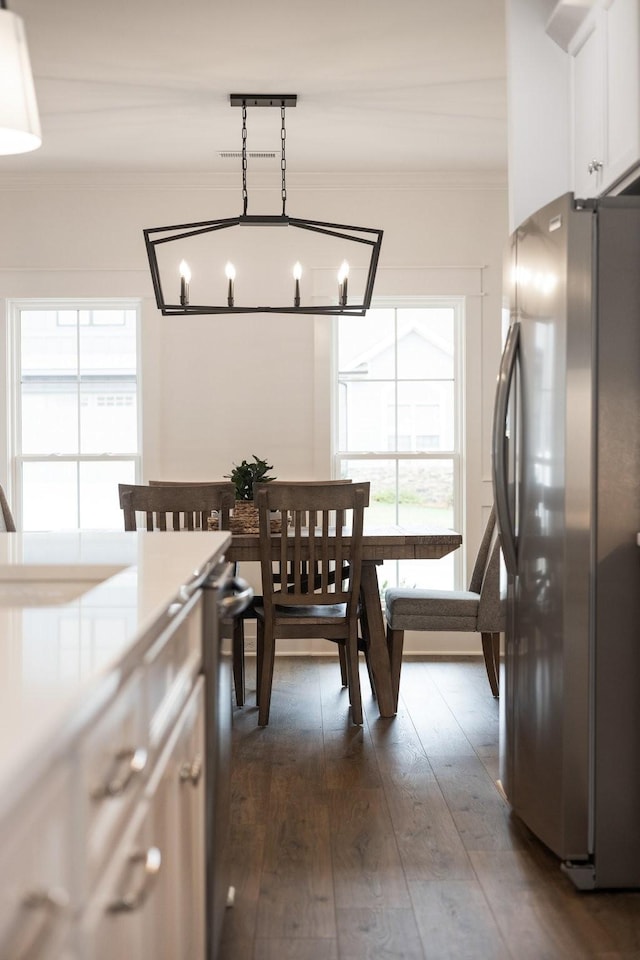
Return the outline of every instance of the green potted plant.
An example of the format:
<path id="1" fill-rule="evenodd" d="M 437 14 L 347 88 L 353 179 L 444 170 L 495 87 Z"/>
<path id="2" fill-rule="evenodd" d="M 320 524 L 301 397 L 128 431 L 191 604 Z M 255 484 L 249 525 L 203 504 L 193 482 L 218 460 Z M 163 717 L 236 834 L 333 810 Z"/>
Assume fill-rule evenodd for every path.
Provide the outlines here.
<path id="1" fill-rule="evenodd" d="M 278 479 L 267 472 L 274 467 L 254 454 L 252 461 L 243 460 L 240 465 L 234 464 L 233 469 L 225 478 L 231 480 L 235 487 L 235 505 L 231 525 L 232 532 L 241 533 L 255 533 L 259 530 L 257 509 L 253 502 L 253 488 L 255 483 L 267 482 Z"/>
<path id="2" fill-rule="evenodd" d="M 224 477 L 233 481 L 235 488 L 235 501 L 253 501 L 253 485 L 257 482 L 265 482 L 277 479 L 278 478 L 268 475 L 268 471 L 274 468 L 265 460 L 253 455 L 253 463 L 244 459 L 240 465 L 234 464 L 232 472 Z"/>

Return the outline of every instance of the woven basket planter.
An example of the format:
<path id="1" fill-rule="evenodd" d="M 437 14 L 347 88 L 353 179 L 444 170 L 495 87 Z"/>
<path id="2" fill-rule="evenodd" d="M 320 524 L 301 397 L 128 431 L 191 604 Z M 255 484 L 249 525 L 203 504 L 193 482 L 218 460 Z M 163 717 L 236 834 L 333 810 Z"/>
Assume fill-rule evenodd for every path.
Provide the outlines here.
<path id="1" fill-rule="evenodd" d="M 259 534 L 259 528 L 258 510 L 253 501 L 246 501 L 236 500 L 234 506 L 230 522 L 230 529 L 232 533 L 239 534 Z M 271 521 L 271 526 L 272 532 L 277 533 L 282 532 L 281 519 L 279 516 Z M 209 529 L 218 529 L 218 520 L 216 516 L 208 519 L 208 525 Z"/>
<path id="2" fill-rule="evenodd" d="M 253 501 L 246 501 L 236 500 L 234 506 L 231 518 L 230 525 L 231 532 L 236 534 L 249 533 L 259 533 L 259 527 L 258 511 Z"/>

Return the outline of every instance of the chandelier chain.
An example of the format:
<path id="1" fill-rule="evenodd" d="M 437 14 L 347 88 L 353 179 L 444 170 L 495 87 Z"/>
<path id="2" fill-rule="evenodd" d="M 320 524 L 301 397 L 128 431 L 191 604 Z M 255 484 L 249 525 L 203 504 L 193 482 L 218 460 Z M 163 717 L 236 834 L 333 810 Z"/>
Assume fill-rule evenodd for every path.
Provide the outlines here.
<path id="1" fill-rule="evenodd" d="M 281 187 L 282 207 L 282 215 L 286 216 L 286 202 L 287 198 L 286 185 L 286 155 L 285 150 L 286 138 L 285 115 L 285 106 L 282 102 L 281 109 L 281 165 L 282 183 Z"/>
<path id="2" fill-rule="evenodd" d="M 242 186 L 243 212 L 246 217 L 247 213 L 248 203 L 247 180 L 247 150 L 246 146 L 247 142 L 247 116 L 246 103 L 243 101 L 242 108 Z"/>

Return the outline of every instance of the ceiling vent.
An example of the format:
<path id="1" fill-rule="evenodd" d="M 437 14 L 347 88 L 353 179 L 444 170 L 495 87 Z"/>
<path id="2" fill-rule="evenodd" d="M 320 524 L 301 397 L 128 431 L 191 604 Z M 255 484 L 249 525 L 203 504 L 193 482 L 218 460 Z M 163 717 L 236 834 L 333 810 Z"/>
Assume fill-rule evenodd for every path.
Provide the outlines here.
<path id="1" fill-rule="evenodd" d="M 277 155 L 276 151 L 247 151 L 247 158 L 252 159 L 276 159 Z M 242 152 L 238 150 L 228 150 L 226 151 L 220 151 L 218 155 L 222 159 L 242 159 Z"/>

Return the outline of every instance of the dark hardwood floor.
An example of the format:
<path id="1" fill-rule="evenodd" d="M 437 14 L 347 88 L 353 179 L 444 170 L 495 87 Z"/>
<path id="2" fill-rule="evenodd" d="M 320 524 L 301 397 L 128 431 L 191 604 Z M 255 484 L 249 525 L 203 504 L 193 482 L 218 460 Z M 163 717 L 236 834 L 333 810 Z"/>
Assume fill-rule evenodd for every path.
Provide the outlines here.
<path id="1" fill-rule="evenodd" d="M 403 665 L 399 713 L 394 720 L 379 719 L 364 669 L 362 675 L 365 726 L 357 729 L 349 722 L 347 692 L 341 688 L 337 659 L 277 658 L 270 724 L 258 729 L 253 676 L 249 665 L 248 706 L 235 710 L 232 827 L 232 881 L 236 889 L 235 905 L 226 914 L 221 960 L 490 960 L 640 959 L 640 892 L 578 893 L 560 871 L 557 860 L 513 817 L 495 785 L 498 768 L 498 703 L 492 699 L 481 660 L 410 660 Z"/>

